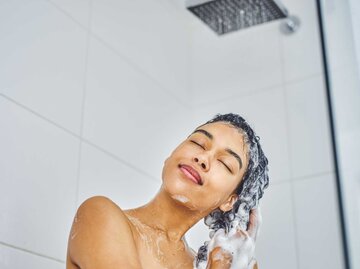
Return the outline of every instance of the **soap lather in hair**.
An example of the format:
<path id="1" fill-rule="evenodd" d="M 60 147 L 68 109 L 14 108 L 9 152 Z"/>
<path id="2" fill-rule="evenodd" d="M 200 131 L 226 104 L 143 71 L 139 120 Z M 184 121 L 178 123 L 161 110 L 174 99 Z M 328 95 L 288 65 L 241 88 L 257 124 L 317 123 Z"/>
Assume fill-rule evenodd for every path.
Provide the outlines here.
<path id="1" fill-rule="evenodd" d="M 247 153 L 248 165 L 247 170 L 236 189 L 236 193 L 238 197 L 233 207 L 230 211 L 224 212 L 220 209 L 216 209 L 206 216 L 204 220 L 205 224 L 209 227 L 210 231 L 209 235 L 212 240 L 214 235 L 214 234 L 220 230 L 224 231 L 224 234 L 229 234 L 232 229 L 232 231 L 240 229 L 246 231 L 248 226 L 250 213 L 251 209 L 257 208 L 260 199 L 263 195 L 264 189 L 268 187 L 269 182 L 268 169 L 268 161 L 261 147 L 259 138 L 248 124 L 242 117 L 232 114 L 228 114 L 224 115 L 219 115 L 205 124 L 219 121 L 228 122 L 242 133 L 245 144 L 247 148 Z M 207 260 L 210 252 L 209 249 L 209 244 L 214 243 L 210 241 L 206 241 L 203 246 L 199 248 L 195 263 L 195 268 L 199 268 L 203 267 Z"/>

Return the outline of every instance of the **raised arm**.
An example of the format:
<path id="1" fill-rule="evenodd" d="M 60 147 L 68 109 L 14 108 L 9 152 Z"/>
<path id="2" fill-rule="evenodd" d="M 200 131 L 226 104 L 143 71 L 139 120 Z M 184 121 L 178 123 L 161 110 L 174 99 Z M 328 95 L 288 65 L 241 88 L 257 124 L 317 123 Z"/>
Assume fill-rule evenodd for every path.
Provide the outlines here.
<path id="1" fill-rule="evenodd" d="M 74 219 L 68 241 L 67 260 L 67 269 L 75 268 L 74 265 L 81 269 L 112 269 L 117 268 L 142 269 L 139 260 L 130 225 L 127 218 L 120 208 L 108 198 L 101 196 L 95 196 L 82 203 L 78 210 Z"/>

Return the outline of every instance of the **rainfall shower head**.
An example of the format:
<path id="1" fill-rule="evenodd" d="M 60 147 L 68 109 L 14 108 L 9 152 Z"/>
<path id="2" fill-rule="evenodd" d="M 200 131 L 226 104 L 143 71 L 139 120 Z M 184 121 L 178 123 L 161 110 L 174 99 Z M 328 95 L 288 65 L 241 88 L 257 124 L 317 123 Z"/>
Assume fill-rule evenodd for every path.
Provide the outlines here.
<path id="1" fill-rule="evenodd" d="M 187 2 L 187 9 L 189 10 L 198 17 L 213 30 L 219 35 L 249 27 L 255 25 L 287 17 L 289 12 L 276 0 L 215 0 L 211 1 L 199 0 L 191 0 Z"/>

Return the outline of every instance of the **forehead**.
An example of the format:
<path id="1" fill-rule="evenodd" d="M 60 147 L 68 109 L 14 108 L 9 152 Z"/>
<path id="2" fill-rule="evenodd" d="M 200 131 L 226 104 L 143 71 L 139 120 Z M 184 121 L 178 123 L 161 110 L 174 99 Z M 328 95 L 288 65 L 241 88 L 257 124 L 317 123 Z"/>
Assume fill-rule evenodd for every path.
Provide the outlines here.
<path id="1" fill-rule="evenodd" d="M 229 123 L 223 122 L 214 122 L 216 123 L 211 123 L 200 126 L 194 131 L 201 129 L 206 131 L 210 133 L 213 137 L 213 141 L 221 146 L 230 148 L 238 153 L 239 153 L 245 157 L 246 147 L 243 135 L 239 129 Z M 204 134 L 199 134 L 202 135 Z"/>

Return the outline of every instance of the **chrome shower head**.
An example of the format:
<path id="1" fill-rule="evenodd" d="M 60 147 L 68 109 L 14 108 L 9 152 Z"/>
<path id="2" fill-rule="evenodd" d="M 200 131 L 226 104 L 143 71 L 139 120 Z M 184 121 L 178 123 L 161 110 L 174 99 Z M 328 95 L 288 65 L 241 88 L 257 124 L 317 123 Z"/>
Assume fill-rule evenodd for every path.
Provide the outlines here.
<path id="1" fill-rule="evenodd" d="M 289 12 L 276 0 L 215 0 L 211 1 L 197 0 L 187 1 L 187 9 L 193 13 L 219 35 L 220 35 L 270 21 L 287 17 Z"/>

